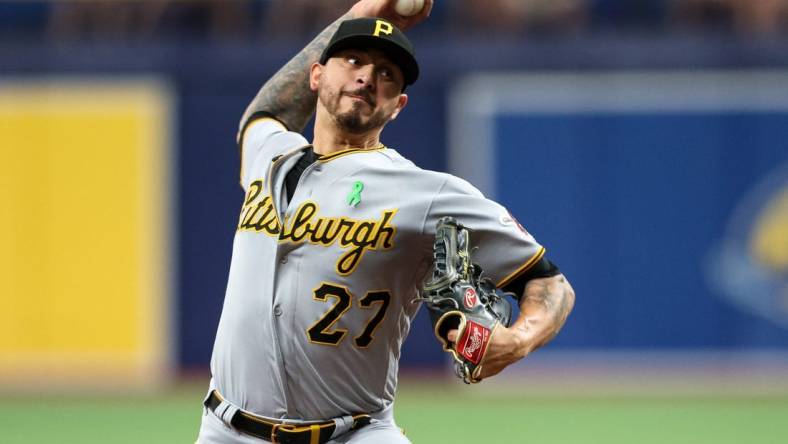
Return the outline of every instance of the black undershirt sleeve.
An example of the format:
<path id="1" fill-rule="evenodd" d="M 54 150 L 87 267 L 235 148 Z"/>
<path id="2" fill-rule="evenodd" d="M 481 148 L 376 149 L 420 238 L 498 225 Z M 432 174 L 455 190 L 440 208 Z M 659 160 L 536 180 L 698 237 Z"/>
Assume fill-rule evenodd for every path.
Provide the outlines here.
<path id="1" fill-rule="evenodd" d="M 285 185 L 287 194 L 288 202 L 291 201 L 297 186 L 299 180 L 304 170 L 317 160 L 319 157 L 314 151 L 312 147 L 309 147 L 293 167 L 288 172 L 285 178 Z"/>
<path id="2" fill-rule="evenodd" d="M 551 277 L 560 274 L 559 268 L 543 256 L 539 261 L 527 271 L 516 278 L 510 283 L 505 286 L 502 290 L 514 293 L 518 300 L 521 298 L 526 284 L 531 280 L 541 278 Z"/>

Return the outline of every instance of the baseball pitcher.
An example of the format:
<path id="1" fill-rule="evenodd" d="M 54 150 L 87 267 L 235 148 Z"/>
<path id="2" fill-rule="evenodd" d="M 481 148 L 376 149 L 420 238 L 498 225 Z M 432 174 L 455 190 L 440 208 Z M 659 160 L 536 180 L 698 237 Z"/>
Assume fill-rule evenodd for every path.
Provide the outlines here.
<path id="1" fill-rule="evenodd" d="M 393 413 L 400 349 L 418 309 L 425 304 L 430 310 L 439 342 L 457 361 L 458 375 L 471 384 L 492 376 L 549 341 L 562 326 L 574 303 L 573 289 L 534 238 L 502 206 L 486 198 L 466 181 L 450 175 L 421 169 L 381 142 L 382 129 L 407 107 L 406 88 L 420 76 L 414 48 L 402 31 L 428 18 L 433 2 L 428 0 L 417 15 L 399 16 L 392 0 L 360 0 L 265 83 L 241 119 L 238 139 L 241 157 L 240 182 L 245 194 L 239 213 L 226 294 L 211 361 L 212 375 L 197 443 L 320 443 L 389 444 L 410 442 L 395 423 Z M 520 316 L 510 324 L 505 292 L 511 292 L 519 302 Z M 314 114 L 314 138 L 310 143 L 300 133 Z"/>

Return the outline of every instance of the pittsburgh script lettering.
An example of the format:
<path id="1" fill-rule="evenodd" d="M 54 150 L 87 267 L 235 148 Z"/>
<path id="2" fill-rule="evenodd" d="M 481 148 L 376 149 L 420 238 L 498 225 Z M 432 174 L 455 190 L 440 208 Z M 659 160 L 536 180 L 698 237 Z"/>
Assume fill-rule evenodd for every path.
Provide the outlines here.
<path id="1" fill-rule="evenodd" d="M 279 239 L 296 243 L 305 242 L 326 246 L 332 245 L 336 242 L 342 249 L 349 249 L 337 261 L 336 268 L 339 275 L 349 275 L 357 267 L 365 252 L 369 250 L 388 249 L 392 248 L 396 227 L 390 223 L 397 210 L 384 210 L 378 220 L 358 220 L 345 217 L 326 217 L 318 216 L 319 208 L 317 204 L 311 201 L 302 202 L 293 215 L 284 221 L 284 228 L 281 227 L 270 194 L 263 192 L 263 180 L 257 180 L 250 185 L 239 219 L 238 230 L 260 232 Z"/>

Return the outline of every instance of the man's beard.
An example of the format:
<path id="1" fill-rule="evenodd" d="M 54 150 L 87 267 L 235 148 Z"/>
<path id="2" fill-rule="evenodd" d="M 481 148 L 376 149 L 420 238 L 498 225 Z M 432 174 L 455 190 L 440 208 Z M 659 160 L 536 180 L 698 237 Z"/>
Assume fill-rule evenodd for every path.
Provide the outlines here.
<path id="1" fill-rule="evenodd" d="M 386 124 L 390 119 L 390 115 L 382 108 L 375 111 L 364 120 L 363 107 L 368 106 L 374 108 L 375 102 L 373 98 L 365 91 L 356 91 L 348 93 L 365 98 L 365 103 L 354 100 L 350 110 L 343 112 L 339 112 L 340 101 L 343 96 L 342 92 L 329 91 L 328 88 L 320 88 L 318 95 L 320 102 L 341 128 L 353 134 L 362 134 L 374 129 L 380 128 Z"/>

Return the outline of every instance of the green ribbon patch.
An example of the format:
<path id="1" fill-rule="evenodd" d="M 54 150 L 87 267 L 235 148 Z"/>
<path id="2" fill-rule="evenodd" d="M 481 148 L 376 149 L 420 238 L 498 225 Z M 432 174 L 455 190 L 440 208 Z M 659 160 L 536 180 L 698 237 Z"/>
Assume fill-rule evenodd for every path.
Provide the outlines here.
<path id="1" fill-rule="evenodd" d="M 357 181 L 353 185 L 353 189 L 348 195 L 346 200 L 348 205 L 355 207 L 361 202 L 361 193 L 364 188 L 363 182 Z"/>

